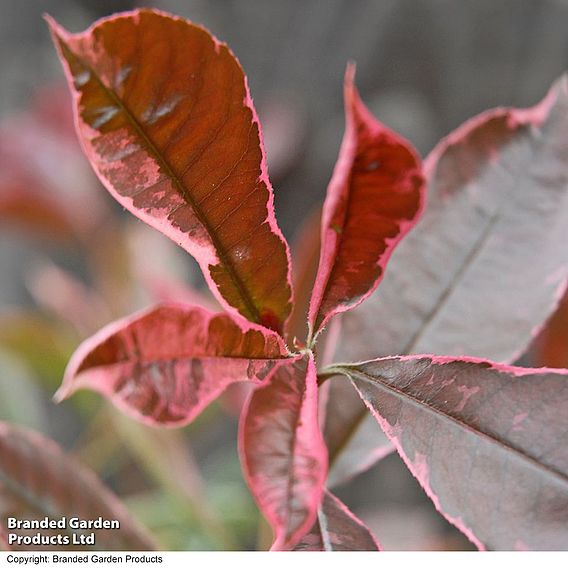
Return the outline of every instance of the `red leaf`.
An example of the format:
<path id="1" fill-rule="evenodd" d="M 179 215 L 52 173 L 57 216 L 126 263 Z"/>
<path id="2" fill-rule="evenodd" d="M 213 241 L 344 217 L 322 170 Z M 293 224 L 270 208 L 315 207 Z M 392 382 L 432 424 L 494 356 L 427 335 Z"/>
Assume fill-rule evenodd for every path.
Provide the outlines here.
<path id="1" fill-rule="evenodd" d="M 396 246 L 418 219 L 421 208 L 424 183 L 419 158 L 408 143 L 374 119 L 361 101 L 354 85 L 354 66 L 347 69 L 345 84 L 346 129 L 337 163 L 328 190 L 322 217 L 322 247 L 319 267 L 309 311 L 309 320 L 312 333 L 317 333 L 333 315 L 355 307 L 371 294 L 381 280 L 388 260 Z"/>
<path id="2" fill-rule="evenodd" d="M 318 519 L 309 533 L 304 536 L 294 549 L 296 551 L 380 551 L 381 547 L 370 531 L 337 497 L 326 491 L 322 505 L 318 513 Z"/>
<path id="3" fill-rule="evenodd" d="M 351 377 L 363 398 L 439 511 L 470 538 L 480 549 L 566 549 L 568 545 L 568 446 L 565 441 L 568 424 L 568 370 L 516 368 L 475 359 L 459 359 L 421 355 L 388 358 L 335 368 Z"/>
<path id="4" fill-rule="evenodd" d="M 322 496 L 327 470 L 327 451 L 318 425 L 317 398 L 317 380 L 315 366 L 312 356 L 305 354 L 281 363 L 272 373 L 268 383 L 254 392 L 242 414 L 239 439 L 242 466 L 247 481 L 260 509 L 270 523 L 275 534 L 272 550 L 287 549 L 293 547 L 313 525 Z"/>
<path id="5" fill-rule="evenodd" d="M 204 29 L 181 18 L 146 9 L 103 19 L 83 33 L 70 34 L 48 19 L 74 96 L 77 127 L 85 152 L 99 177 L 111 194 L 132 213 L 168 236 L 196 258 L 213 292 L 227 308 L 236 310 L 250 320 L 280 331 L 291 307 L 288 247 L 275 221 L 272 190 L 268 177 L 259 123 L 241 67 L 226 45 L 218 41 Z"/>
<path id="6" fill-rule="evenodd" d="M 171 304 L 156 307 L 112 323 L 87 340 L 77 349 L 68 366 L 63 384 L 55 397 L 60 401 L 82 387 L 101 392 L 125 412 L 150 425 L 178 426 L 189 423 L 230 384 L 239 381 L 261 381 L 279 360 L 287 356 L 286 348 L 276 333 L 224 314 L 214 314 L 202 308 Z"/>
<path id="7" fill-rule="evenodd" d="M 129 514 L 114 494 L 109 491 L 92 472 L 64 454 L 54 442 L 36 433 L 18 428 L 0 422 L 0 524 L 5 528 L 7 516 L 21 519 L 42 519 L 47 515 L 54 519 L 64 517 L 77 517 L 84 520 L 100 518 L 119 520 L 121 530 L 96 530 L 96 548 L 100 550 L 153 550 L 155 546 L 151 539 Z M 71 547 L 65 545 L 53 546 L 42 545 L 36 548 L 66 550 Z M 14 529 L 9 533 L 34 535 L 38 532 Z M 12 543 L 11 548 L 21 550 L 29 550 L 31 546 Z M 59 533 L 70 538 L 74 531 L 69 529 Z M 45 537 L 50 533 L 43 530 Z"/>
<path id="8" fill-rule="evenodd" d="M 397 249 L 379 291 L 358 308 L 344 316 L 336 361 L 360 361 L 394 354 L 433 353 L 482 357 L 504 362 L 514 361 L 527 347 L 562 297 L 568 274 L 568 160 L 566 140 L 568 128 L 568 91 L 565 77 L 556 83 L 542 102 L 528 110 L 494 109 L 467 122 L 439 144 L 425 162 L 428 181 L 428 201 L 422 220 Z"/>

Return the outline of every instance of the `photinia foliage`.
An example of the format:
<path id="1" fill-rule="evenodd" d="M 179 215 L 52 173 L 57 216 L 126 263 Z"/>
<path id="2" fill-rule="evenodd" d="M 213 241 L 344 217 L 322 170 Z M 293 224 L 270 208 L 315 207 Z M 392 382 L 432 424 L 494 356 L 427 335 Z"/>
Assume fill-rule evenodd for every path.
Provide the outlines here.
<path id="1" fill-rule="evenodd" d="M 255 387 L 241 414 L 239 446 L 243 471 L 252 493 L 274 532 L 273 550 L 380 550 L 380 546 L 366 527 L 326 488 L 357 473 L 395 448 L 441 513 L 481 549 L 568 549 L 568 374 L 567 370 L 513 368 L 509 363 L 522 353 L 561 299 L 568 274 L 568 88 L 562 78 L 540 104 L 529 110 L 499 109 L 480 115 L 443 140 L 423 164 L 410 144 L 376 120 L 362 104 L 354 84 L 354 67 L 348 66 L 344 90 L 346 130 L 322 211 L 320 238 L 305 238 L 311 250 L 301 250 L 300 272 L 294 297 L 289 248 L 277 225 L 258 118 L 240 65 L 229 49 L 204 29 L 178 17 L 145 8 L 101 20 L 83 33 L 73 35 L 48 18 L 74 101 L 76 128 L 83 148 L 101 182 L 126 209 L 179 244 L 198 261 L 209 287 L 227 313 L 213 313 L 203 306 L 166 303 L 110 324 L 80 346 L 68 366 L 58 400 L 83 387 L 98 391 L 136 419 L 155 426 L 180 426 L 188 423 L 232 382 L 247 382 Z M 335 360 L 367 362 L 327 364 L 336 350 Z M 426 208 L 418 227 L 405 238 Z"/>

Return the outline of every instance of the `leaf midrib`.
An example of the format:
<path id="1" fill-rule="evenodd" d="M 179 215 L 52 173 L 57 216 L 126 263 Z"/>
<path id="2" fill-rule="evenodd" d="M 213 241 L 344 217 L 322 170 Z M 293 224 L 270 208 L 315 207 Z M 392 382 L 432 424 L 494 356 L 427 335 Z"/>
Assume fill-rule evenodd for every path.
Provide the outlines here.
<path id="1" fill-rule="evenodd" d="M 61 44 L 83 67 L 89 71 L 105 94 L 114 102 L 123 113 L 135 131 L 142 139 L 146 148 L 176 187 L 177 191 L 190 206 L 198 219 L 207 232 L 216 251 L 221 265 L 222 264 L 238 292 L 246 308 L 256 323 L 260 323 L 260 312 L 243 282 L 215 234 L 203 213 L 167 160 L 161 154 L 159 150 L 152 140 L 144 131 L 136 118 L 131 111 L 117 94 L 103 82 L 98 73 L 71 49 L 63 40 L 59 38 Z"/>
<path id="2" fill-rule="evenodd" d="M 554 468 L 539 461 L 534 457 L 519 448 L 507 444 L 500 440 L 490 433 L 475 429 L 474 427 L 460 419 L 444 412 L 434 406 L 430 405 L 423 401 L 393 385 L 382 381 L 378 378 L 358 369 L 353 369 L 346 366 L 334 366 L 334 369 L 346 375 L 351 379 L 355 381 L 356 377 L 365 382 L 391 393 L 416 407 L 435 415 L 438 419 L 449 421 L 472 434 L 480 437 L 493 444 L 497 445 L 499 449 L 506 452 L 510 452 L 522 461 L 526 461 L 532 466 L 543 471 L 547 474 L 557 478 L 560 482 L 568 487 L 568 475 Z M 368 400 L 365 403 L 371 404 Z"/>

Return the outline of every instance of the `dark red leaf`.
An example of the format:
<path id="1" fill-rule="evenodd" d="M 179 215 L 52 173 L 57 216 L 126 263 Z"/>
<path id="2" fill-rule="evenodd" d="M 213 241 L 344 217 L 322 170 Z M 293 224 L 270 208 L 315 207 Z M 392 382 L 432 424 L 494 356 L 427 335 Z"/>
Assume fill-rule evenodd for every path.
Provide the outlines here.
<path id="1" fill-rule="evenodd" d="M 153 550 L 155 546 L 151 539 L 129 514 L 114 494 L 109 491 L 92 472 L 64 454 L 54 442 L 34 432 L 25 430 L 0 422 L 0 523 L 4 529 L 8 516 L 20 519 L 43 519 L 46 515 L 53 519 L 77 517 L 84 520 L 101 518 L 119 520 L 120 530 L 95 530 L 96 550 Z M 12 529 L 6 532 L 22 535 L 36 535 L 37 530 Z M 34 547 L 13 542 L 8 545 L 14 550 L 29 550 Z M 78 546 L 43 546 L 36 547 L 43 550 L 50 549 L 68 550 Z M 57 531 L 63 536 L 72 537 L 73 529 Z M 50 531 L 39 531 L 47 537 Z"/>
<path id="2" fill-rule="evenodd" d="M 317 395 L 317 380 L 314 360 L 311 355 L 305 354 L 280 363 L 272 373 L 267 384 L 254 392 L 242 415 L 239 435 L 241 460 L 246 479 L 259 507 L 273 528 L 275 538 L 272 549 L 279 550 L 291 548 L 305 535 L 314 523 L 322 497 L 327 470 L 327 453 L 318 422 Z"/>
<path id="3" fill-rule="evenodd" d="M 475 359 L 458 359 L 420 355 L 388 358 L 337 368 L 351 377 L 363 398 L 413 473 L 441 513 L 468 536 L 480 549 L 568 549 L 568 446 L 565 441 L 568 428 L 568 370 L 517 368 Z"/>
<path id="4" fill-rule="evenodd" d="M 86 154 L 99 177 L 112 195 L 131 212 L 172 239 L 197 259 L 213 292 L 227 308 L 236 310 L 250 320 L 280 331 L 291 307 L 288 249 L 274 217 L 272 189 L 268 178 L 260 128 L 242 69 L 230 50 L 202 28 L 183 19 L 152 10 L 143 9 L 100 20 L 84 33 L 70 34 L 49 18 L 50 26 L 74 96 L 78 132 Z"/>
<path id="5" fill-rule="evenodd" d="M 388 260 L 396 246 L 418 219 L 421 208 L 424 183 L 419 157 L 408 143 L 376 120 L 361 102 L 354 84 L 354 66 L 347 69 L 345 81 L 346 130 L 333 176 L 328 188 L 322 216 L 322 245 L 319 266 L 309 311 L 310 332 L 316 334 L 334 314 L 347 311 L 361 303 L 376 288 L 382 277 Z"/>
<path id="6" fill-rule="evenodd" d="M 79 347 L 69 363 L 62 386 L 56 396 L 60 401 L 82 387 L 101 392 L 125 412 L 150 425 L 180 426 L 191 421 L 230 384 L 239 381 L 257 382 L 264 379 L 275 363 L 288 355 L 281 339 L 276 333 L 225 314 L 214 314 L 200 307 L 169 304 L 159 306 L 109 324 Z"/>
<path id="7" fill-rule="evenodd" d="M 294 549 L 296 551 L 378 551 L 382 549 L 370 531 L 337 497 L 326 491 L 322 505 L 318 513 L 318 519 L 308 534 L 304 536 Z"/>

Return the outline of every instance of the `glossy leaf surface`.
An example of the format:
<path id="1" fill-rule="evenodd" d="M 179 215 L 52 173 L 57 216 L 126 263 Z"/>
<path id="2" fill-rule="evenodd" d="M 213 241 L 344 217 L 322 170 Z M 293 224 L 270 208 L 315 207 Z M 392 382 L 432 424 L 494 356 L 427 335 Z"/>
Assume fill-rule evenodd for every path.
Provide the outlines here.
<path id="1" fill-rule="evenodd" d="M 252 493 L 259 507 L 273 528 L 275 538 L 272 549 L 279 550 L 291 548 L 306 534 L 314 523 L 321 500 L 327 471 L 327 451 L 319 428 L 317 402 L 317 380 L 314 359 L 309 355 L 303 355 L 280 364 L 271 375 L 267 384 L 258 388 L 243 411 L 240 428 L 240 452 L 244 473 Z"/>
<path id="2" fill-rule="evenodd" d="M 318 514 L 317 520 L 312 529 L 295 547 L 294 551 L 380 551 L 380 546 L 368 528 L 336 497 L 327 491 Z"/>
<path id="3" fill-rule="evenodd" d="M 371 115 L 360 99 L 354 84 L 354 67 L 348 67 L 345 80 L 345 97 L 346 129 L 340 152 L 328 190 L 322 213 L 321 256 L 309 311 L 309 321 L 312 330 L 317 333 L 333 315 L 351 309 L 363 301 L 377 286 L 384 273 L 387 262 L 395 247 L 417 220 L 421 208 L 424 183 L 419 158 L 410 144 L 380 123 Z"/>
<path id="4" fill-rule="evenodd" d="M 0 422 L 0 513 L 2 527 L 6 527 L 6 517 L 15 517 L 19 519 L 42 519 L 46 516 L 56 519 L 63 517 L 76 517 L 87 520 L 100 517 L 119 520 L 120 530 L 96 530 L 96 550 L 154 550 L 154 544 L 148 535 L 131 517 L 115 495 L 108 490 L 92 472 L 64 454 L 55 443 L 34 432 L 25 430 Z M 39 531 L 45 535 L 58 533 L 71 539 L 73 530 L 67 531 Z M 23 535 L 35 535 L 37 530 L 24 530 L 14 529 L 7 532 Z M 42 549 L 52 549 L 69 550 L 70 546 L 38 546 Z M 31 546 L 18 546 L 15 542 L 8 545 L 15 550 L 29 550 Z"/>
<path id="5" fill-rule="evenodd" d="M 101 392 L 124 411 L 147 424 L 177 426 L 188 423 L 230 384 L 239 381 L 259 381 L 265 378 L 276 362 L 288 355 L 280 338 L 276 333 L 225 314 L 214 314 L 202 308 L 170 304 L 156 307 L 112 323 L 84 342 L 76 351 L 67 368 L 63 384 L 57 394 L 59 400 L 67 397 L 78 389 L 86 388 Z"/>
<path id="6" fill-rule="evenodd" d="M 352 378 L 363 398 L 439 511 L 462 531 L 480 548 L 508 550 L 535 549 L 566 549 L 568 545 L 568 446 L 565 442 L 568 425 L 568 370 L 530 369 L 500 365 L 476 359 L 458 359 L 420 355 L 380 359 L 341 368 Z"/>
<path id="7" fill-rule="evenodd" d="M 358 361 L 396 354 L 423 353 L 477 356 L 504 362 L 512 362 L 525 350 L 561 298 L 568 272 L 568 150 L 565 137 L 568 126 L 568 96 L 566 79 L 560 79 L 540 104 L 530 110 L 498 109 L 487 112 L 466 123 L 439 144 L 425 162 L 428 185 L 427 205 L 421 221 L 396 250 L 380 288 L 363 306 L 345 315 L 342 322 L 343 336 L 339 342 L 336 361 Z M 374 451 L 374 441 L 369 439 L 369 452 Z M 352 430 L 353 422 L 347 422 L 344 430 Z M 353 461 L 354 474 L 362 467 Z M 362 414 L 354 419 L 364 423 Z"/>
<path id="8" fill-rule="evenodd" d="M 183 19 L 152 10 L 138 10 L 101 20 L 82 34 L 69 34 L 50 19 L 51 29 L 74 96 L 77 127 L 84 150 L 99 177 L 111 194 L 128 210 L 175 241 L 197 259 L 212 290 L 225 306 L 236 310 L 248 319 L 280 331 L 291 307 L 288 248 L 275 221 L 272 190 L 268 177 L 259 124 L 241 67 L 226 45 L 219 42 L 205 30 Z"/>

